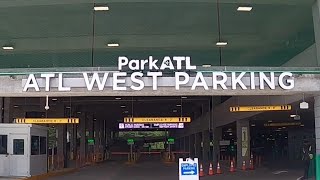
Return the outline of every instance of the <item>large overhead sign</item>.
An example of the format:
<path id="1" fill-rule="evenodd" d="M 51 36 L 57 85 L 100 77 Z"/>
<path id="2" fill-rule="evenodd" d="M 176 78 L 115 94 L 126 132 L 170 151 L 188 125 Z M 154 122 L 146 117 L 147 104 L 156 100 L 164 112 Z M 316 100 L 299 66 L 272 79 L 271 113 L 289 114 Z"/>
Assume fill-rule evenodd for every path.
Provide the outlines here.
<path id="1" fill-rule="evenodd" d="M 184 123 L 164 123 L 150 124 L 126 123 L 119 123 L 119 129 L 183 129 L 184 127 Z"/>
<path id="2" fill-rule="evenodd" d="M 221 89 L 225 90 L 229 89 L 233 90 L 240 89 L 245 90 L 249 89 L 253 90 L 258 89 L 269 89 L 274 90 L 279 87 L 285 90 L 289 90 L 294 88 L 294 81 L 293 74 L 289 72 L 220 72 L 215 71 L 211 72 L 200 72 L 196 70 L 196 66 L 192 65 L 190 56 L 166 56 L 160 61 L 151 56 L 141 60 L 131 59 L 122 55 L 118 59 L 118 71 L 73 72 L 69 72 L 29 74 L 27 79 L 22 79 L 23 92 L 34 91 L 71 91 L 75 88 L 84 88 L 89 91 L 96 90 L 100 91 L 107 90 L 124 91 L 131 90 L 138 91 L 142 90 L 146 87 L 156 90 L 160 87 L 174 87 L 176 91 L 183 87 L 189 87 L 191 91 L 200 88 L 207 90 L 212 89 L 214 90 Z M 172 76 L 163 76 L 163 71 L 172 71 Z M 145 71 L 144 73 L 140 71 Z"/>
<path id="3" fill-rule="evenodd" d="M 279 105 L 277 106 L 244 106 L 230 107 L 230 112 L 250 112 L 267 111 L 288 111 L 292 109 L 291 105 Z"/>
<path id="4" fill-rule="evenodd" d="M 189 117 L 125 117 L 124 120 L 125 123 L 187 123 L 191 122 L 191 118 Z"/>
<path id="5" fill-rule="evenodd" d="M 15 121 L 15 123 L 24 124 L 78 124 L 79 122 L 79 118 L 16 118 Z"/>

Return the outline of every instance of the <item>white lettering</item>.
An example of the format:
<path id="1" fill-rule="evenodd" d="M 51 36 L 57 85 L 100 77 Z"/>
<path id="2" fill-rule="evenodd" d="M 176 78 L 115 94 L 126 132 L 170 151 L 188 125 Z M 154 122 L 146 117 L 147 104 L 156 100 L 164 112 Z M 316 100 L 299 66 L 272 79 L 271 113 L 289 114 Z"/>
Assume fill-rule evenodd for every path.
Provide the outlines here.
<path id="1" fill-rule="evenodd" d="M 146 63 L 147 65 L 148 61 L 149 60 L 142 60 L 141 63 L 141 70 L 144 70 L 145 66 Z"/>
<path id="2" fill-rule="evenodd" d="M 180 89 L 180 85 L 186 84 L 188 83 L 190 78 L 188 74 L 184 72 L 175 72 L 175 83 L 176 81 L 175 85 L 175 89 L 178 90 Z M 180 77 L 184 77 L 184 80 L 180 81 Z"/>
<path id="3" fill-rule="evenodd" d="M 227 88 L 226 84 L 227 80 L 227 75 L 225 73 L 221 72 L 213 72 L 213 89 L 216 89 L 214 90 L 218 89 L 218 83 L 221 87 L 221 88 L 226 90 Z M 222 80 L 218 80 L 218 76 L 222 77 Z"/>
<path id="4" fill-rule="evenodd" d="M 238 83 L 242 89 L 247 89 L 247 88 L 241 80 L 242 78 L 245 74 L 245 72 L 241 72 L 239 76 L 237 78 L 236 76 L 236 72 L 232 72 L 232 78 L 231 76 L 232 85 L 232 89 L 233 89 L 235 90 L 237 86 Z"/>
<path id="5" fill-rule="evenodd" d="M 98 88 L 100 91 L 104 90 L 105 85 L 108 77 L 108 73 L 104 73 L 104 75 L 102 81 L 100 81 L 100 78 L 98 73 L 93 73 L 93 75 L 91 79 L 91 82 L 89 82 L 89 80 L 88 73 L 83 73 L 83 76 L 88 90 L 91 91 L 93 88 L 95 83 L 97 83 Z"/>
<path id="6" fill-rule="evenodd" d="M 168 56 L 164 57 L 164 58 L 161 65 L 160 69 L 163 70 L 167 68 L 173 70 L 174 70 L 174 66 L 169 56 Z"/>
<path id="7" fill-rule="evenodd" d="M 162 72 L 147 72 L 147 76 L 151 76 L 152 78 L 153 86 L 153 90 L 157 90 L 157 86 L 159 85 L 157 85 L 158 79 L 157 78 L 161 76 L 162 76 Z"/>
<path id="8" fill-rule="evenodd" d="M 191 59 L 188 55 L 186 58 L 186 69 L 191 70 L 197 69 L 196 68 L 196 66 L 191 66 Z"/>
<path id="9" fill-rule="evenodd" d="M 254 72 L 250 72 L 250 77 L 251 89 L 254 90 L 256 88 L 255 83 L 255 73 Z"/>
<path id="10" fill-rule="evenodd" d="M 134 70 L 139 70 L 140 69 L 139 62 L 141 61 L 137 60 L 130 60 L 129 65 L 129 69 Z"/>
<path id="11" fill-rule="evenodd" d="M 191 90 L 195 90 L 197 86 L 201 86 L 204 87 L 205 90 L 208 90 L 209 89 L 207 84 L 204 78 L 202 73 L 201 72 L 197 72 L 197 74 L 195 78 L 194 82 L 191 88 Z M 200 83 L 199 81 L 200 79 Z"/>
<path id="12" fill-rule="evenodd" d="M 118 70 L 122 70 L 122 68 L 123 66 L 128 65 L 128 61 L 129 61 L 127 57 L 121 56 L 118 58 Z"/>
<path id="13" fill-rule="evenodd" d="M 280 87 L 286 90 L 289 90 L 294 88 L 294 79 L 292 78 L 293 74 L 289 72 L 284 72 L 282 73 L 281 73 L 278 80 L 279 80 L 279 83 Z M 287 79 L 285 80 L 288 85 L 285 84 L 284 81 L 285 78 Z M 287 76 L 288 78 L 286 78 Z"/>
<path id="14" fill-rule="evenodd" d="M 45 86 L 45 91 L 49 91 L 50 89 L 50 78 L 54 77 L 56 75 L 52 73 L 48 74 L 41 74 L 41 77 L 45 78 L 46 85 Z"/>
<path id="15" fill-rule="evenodd" d="M 36 92 L 37 91 L 40 91 L 38 84 L 34 75 L 35 74 L 31 74 L 29 75 L 23 90 L 25 92 L 30 88 L 34 88 Z"/>
<path id="16" fill-rule="evenodd" d="M 158 70 L 159 69 L 157 65 L 155 64 L 159 61 L 157 60 L 153 60 L 153 57 L 151 56 L 149 56 L 149 69 L 152 70 L 153 69 Z"/>
<path id="17" fill-rule="evenodd" d="M 270 79 L 266 76 L 264 72 L 259 72 L 259 77 L 260 89 L 264 89 L 265 87 L 265 82 L 270 88 L 271 89 L 275 89 L 275 81 L 274 72 L 270 72 Z"/>
<path id="18" fill-rule="evenodd" d="M 131 89 L 138 91 L 143 89 L 144 87 L 144 83 L 141 79 L 137 79 L 137 76 L 141 78 L 143 75 L 143 73 L 139 72 L 135 72 L 131 74 L 131 81 L 137 84 L 139 84 L 139 86 L 137 86 L 131 85 Z"/>
<path id="19" fill-rule="evenodd" d="M 126 77 L 127 75 L 127 73 L 125 72 L 115 72 L 117 73 L 113 73 L 113 90 L 125 91 L 126 89 L 126 87 L 119 87 L 118 84 L 123 84 L 125 83 L 125 79 L 118 79 L 118 77 Z"/>
<path id="20" fill-rule="evenodd" d="M 59 80 L 58 91 L 71 91 L 71 88 L 69 87 L 63 87 L 63 73 L 59 73 L 59 75 L 58 80 L 59 78 L 58 82 Z"/>
<path id="21" fill-rule="evenodd" d="M 177 70 L 181 70 L 182 68 L 182 61 L 185 61 L 185 57 L 181 56 L 175 56 L 174 55 L 173 60 L 177 62 Z"/>

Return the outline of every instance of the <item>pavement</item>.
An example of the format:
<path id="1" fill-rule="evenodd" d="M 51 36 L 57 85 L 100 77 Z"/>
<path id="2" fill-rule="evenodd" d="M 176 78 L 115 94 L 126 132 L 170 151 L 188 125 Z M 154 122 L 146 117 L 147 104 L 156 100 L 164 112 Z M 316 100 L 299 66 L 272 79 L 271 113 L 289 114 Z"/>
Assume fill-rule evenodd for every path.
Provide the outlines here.
<path id="1" fill-rule="evenodd" d="M 68 180 L 72 179 L 81 180 L 178 180 L 178 166 L 176 163 L 172 164 L 167 164 L 160 162 L 140 162 L 136 164 L 130 165 L 116 161 L 112 161 L 103 163 L 93 166 L 83 168 L 78 171 L 74 173 L 62 176 L 56 177 L 51 177 L 47 180 Z M 302 170 L 292 169 L 294 170 L 286 169 L 281 169 L 275 170 L 273 169 L 261 168 L 251 171 L 243 171 L 239 170 L 233 173 L 228 172 L 228 169 L 221 167 L 224 173 L 220 175 L 209 176 L 201 177 L 201 180 L 254 180 L 258 179 L 261 180 L 294 180 L 299 179 L 303 173 Z"/>

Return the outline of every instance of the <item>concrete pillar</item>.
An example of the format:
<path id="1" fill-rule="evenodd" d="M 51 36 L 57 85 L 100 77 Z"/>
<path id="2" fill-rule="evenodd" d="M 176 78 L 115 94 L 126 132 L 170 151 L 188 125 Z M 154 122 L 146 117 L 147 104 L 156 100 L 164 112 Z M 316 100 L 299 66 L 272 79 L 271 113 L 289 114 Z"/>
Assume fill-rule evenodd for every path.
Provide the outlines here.
<path id="1" fill-rule="evenodd" d="M 203 132 L 202 133 L 203 150 L 203 159 L 204 161 L 208 161 L 209 160 L 210 146 L 210 135 L 208 130 L 207 130 Z"/>
<path id="2" fill-rule="evenodd" d="M 3 105 L 4 111 L 4 118 L 3 122 L 6 123 L 11 123 L 12 121 L 12 117 L 11 112 L 12 114 L 11 109 L 12 111 L 11 102 L 11 98 L 5 97 L 4 100 L 4 107 Z"/>
<path id="3" fill-rule="evenodd" d="M 315 123 L 315 127 L 316 143 L 316 179 L 319 180 L 320 180 L 320 96 L 318 96 L 313 99 L 315 99 L 314 104 Z"/>
<path id="4" fill-rule="evenodd" d="M 195 153 L 195 135 L 193 134 L 192 133 L 189 137 L 189 150 L 191 158 L 195 157 L 196 156 Z"/>
<path id="5" fill-rule="evenodd" d="M 85 113 L 83 113 L 79 116 L 80 118 L 79 126 L 80 142 L 80 151 L 79 149 L 80 157 L 80 164 L 83 165 L 86 161 L 86 154 L 87 150 L 86 145 L 87 144 L 86 137 L 86 117 Z"/>
<path id="6" fill-rule="evenodd" d="M 57 126 L 58 133 L 57 146 L 57 152 L 59 163 L 62 163 L 59 165 L 62 165 L 62 168 L 66 167 L 66 159 L 67 161 L 66 151 L 67 145 L 66 147 L 67 141 L 67 126 L 62 124 Z"/>
<path id="7" fill-rule="evenodd" d="M 237 167 L 240 168 L 242 167 L 242 162 L 246 160 L 246 164 L 248 168 L 249 166 L 249 162 L 251 153 L 250 150 L 250 127 L 249 120 L 238 120 L 237 123 Z"/>
<path id="8" fill-rule="evenodd" d="M 318 67 L 320 64 L 320 0 L 316 0 L 314 4 L 313 5 L 312 9 L 313 13 L 313 18 L 314 26 L 315 38 L 317 55 Z"/>
<path id="9" fill-rule="evenodd" d="M 222 141 L 222 128 L 218 127 L 216 127 L 213 132 L 213 138 L 214 142 L 213 145 L 213 158 L 214 164 L 218 164 L 217 163 L 220 159 L 220 150 L 219 143 L 221 139 Z"/>

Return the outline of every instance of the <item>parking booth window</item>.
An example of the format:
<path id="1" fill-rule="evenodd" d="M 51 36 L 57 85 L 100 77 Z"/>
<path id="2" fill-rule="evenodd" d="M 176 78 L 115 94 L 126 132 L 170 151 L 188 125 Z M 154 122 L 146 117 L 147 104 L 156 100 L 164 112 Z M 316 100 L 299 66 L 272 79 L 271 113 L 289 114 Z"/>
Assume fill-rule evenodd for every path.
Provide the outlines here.
<path id="1" fill-rule="evenodd" d="M 39 136 L 32 136 L 31 139 L 31 155 L 39 155 L 40 153 L 40 147 Z"/>
<path id="2" fill-rule="evenodd" d="M 16 155 L 24 155 L 24 139 L 14 139 L 13 142 L 13 154 Z"/>
<path id="3" fill-rule="evenodd" d="M 0 154 L 7 154 L 7 135 L 0 135 Z"/>
<path id="4" fill-rule="evenodd" d="M 43 155 L 41 154 L 46 154 L 47 146 L 47 142 L 46 137 L 40 137 L 40 154 Z"/>

